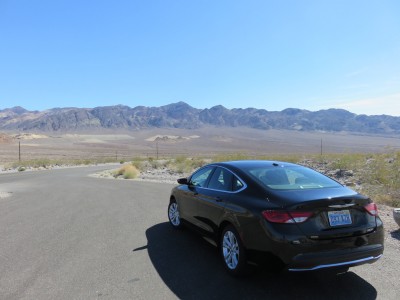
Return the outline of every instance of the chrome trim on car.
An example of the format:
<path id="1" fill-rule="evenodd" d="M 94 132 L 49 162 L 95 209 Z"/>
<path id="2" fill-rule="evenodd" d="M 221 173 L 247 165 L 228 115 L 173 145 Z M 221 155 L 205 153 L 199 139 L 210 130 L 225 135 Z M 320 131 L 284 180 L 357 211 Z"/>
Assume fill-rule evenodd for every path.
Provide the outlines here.
<path id="1" fill-rule="evenodd" d="M 289 269 L 289 271 L 295 271 L 293 272 L 302 271 L 311 271 L 320 269 L 333 267 L 337 267 L 355 264 L 362 263 L 372 260 L 376 260 L 382 257 L 382 254 L 381 254 L 377 256 L 376 257 L 372 256 L 365 258 L 351 261 L 339 263 L 331 264 L 321 265 L 311 268 L 298 268 Z"/>
<path id="2" fill-rule="evenodd" d="M 350 207 L 356 205 L 353 203 L 349 203 L 351 204 L 336 205 L 329 205 L 330 208 L 345 208 Z"/>

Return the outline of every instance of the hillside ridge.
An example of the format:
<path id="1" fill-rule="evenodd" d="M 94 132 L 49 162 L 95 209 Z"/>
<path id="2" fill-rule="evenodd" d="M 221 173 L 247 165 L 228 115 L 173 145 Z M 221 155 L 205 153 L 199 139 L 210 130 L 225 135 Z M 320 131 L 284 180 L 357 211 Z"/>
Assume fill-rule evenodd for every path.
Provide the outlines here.
<path id="1" fill-rule="evenodd" d="M 57 108 L 41 111 L 30 111 L 18 106 L 0 110 L 0 130 L 37 131 L 45 132 L 62 131 L 74 131 L 96 129 L 123 129 L 136 130 L 154 128 L 172 128 L 195 129 L 210 125 L 224 127 L 247 127 L 264 130 L 273 129 L 281 129 L 303 131 L 343 132 L 371 134 L 400 134 L 400 117 L 385 115 L 358 115 L 342 109 L 332 109 L 313 111 L 295 108 L 288 108 L 281 111 L 269 111 L 264 109 L 248 108 L 238 108 L 228 109 L 221 105 L 203 109 L 197 109 L 182 101 L 158 107 L 137 106 L 133 108 L 125 105 L 103 106 L 92 108 Z"/>

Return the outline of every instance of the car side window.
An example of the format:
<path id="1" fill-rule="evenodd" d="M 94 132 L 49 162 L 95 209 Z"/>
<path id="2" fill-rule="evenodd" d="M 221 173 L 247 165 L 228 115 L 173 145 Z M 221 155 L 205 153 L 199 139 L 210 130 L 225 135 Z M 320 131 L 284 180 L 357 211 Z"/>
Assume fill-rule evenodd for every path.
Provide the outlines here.
<path id="1" fill-rule="evenodd" d="M 219 168 L 216 168 L 212 176 L 208 185 L 208 188 L 218 190 L 226 190 L 226 188 L 224 180 L 224 174 L 223 176 L 224 169 L 217 167 Z"/>
<path id="2" fill-rule="evenodd" d="M 192 175 L 191 179 L 189 184 L 194 186 L 201 187 L 205 187 L 207 180 L 211 173 L 213 169 L 213 167 L 206 167 L 201 169 Z"/>
<path id="3" fill-rule="evenodd" d="M 233 176 L 233 180 L 232 191 L 237 191 L 243 188 L 244 186 L 244 184 L 235 176 Z"/>
<path id="4" fill-rule="evenodd" d="M 243 187 L 243 183 L 232 173 L 226 169 L 218 167 L 217 167 L 211 177 L 208 186 L 208 188 L 217 190 L 226 191 L 236 191 L 242 188 Z"/>

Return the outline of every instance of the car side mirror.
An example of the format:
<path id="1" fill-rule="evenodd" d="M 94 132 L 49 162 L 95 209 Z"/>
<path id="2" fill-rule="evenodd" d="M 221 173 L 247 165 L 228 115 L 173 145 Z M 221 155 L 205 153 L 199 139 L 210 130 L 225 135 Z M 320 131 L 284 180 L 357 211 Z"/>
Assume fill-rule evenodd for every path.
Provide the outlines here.
<path id="1" fill-rule="evenodd" d="M 179 178 L 177 181 L 178 183 L 184 185 L 188 185 L 188 179 L 186 178 Z"/>

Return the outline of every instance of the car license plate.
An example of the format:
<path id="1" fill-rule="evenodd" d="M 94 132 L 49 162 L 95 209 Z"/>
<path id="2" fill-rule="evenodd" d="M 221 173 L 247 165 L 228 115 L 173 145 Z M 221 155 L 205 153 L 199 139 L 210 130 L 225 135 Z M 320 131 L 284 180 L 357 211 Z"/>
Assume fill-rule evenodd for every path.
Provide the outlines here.
<path id="1" fill-rule="evenodd" d="M 328 215 L 330 226 L 338 226 L 352 224 L 352 222 L 350 212 L 349 210 L 343 210 L 339 211 L 330 211 L 329 210 Z"/>

